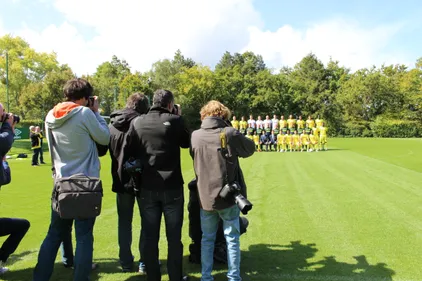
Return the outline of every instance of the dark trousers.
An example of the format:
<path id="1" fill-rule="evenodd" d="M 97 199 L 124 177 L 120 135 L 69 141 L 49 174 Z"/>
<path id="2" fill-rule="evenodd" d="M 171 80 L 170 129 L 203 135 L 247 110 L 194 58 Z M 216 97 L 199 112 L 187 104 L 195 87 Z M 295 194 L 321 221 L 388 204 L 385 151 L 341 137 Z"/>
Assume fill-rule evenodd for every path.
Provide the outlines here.
<path id="1" fill-rule="evenodd" d="M 37 149 L 33 149 L 32 165 L 36 165 L 39 164 L 38 159 L 40 154 L 41 148 L 35 148 Z"/>
<path id="2" fill-rule="evenodd" d="M 24 219 L 10 218 L 0 218 L 0 236 L 5 236 L 10 235 L 3 244 L 0 249 L 0 261 L 6 262 L 10 255 L 15 252 L 19 244 L 27 232 L 30 226 L 29 221 Z"/>
<path id="3" fill-rule="evenodd" d="M 132 225 L 134 206 L 136 200 L 140 212 L 141 212 L 140 203 L 140 198 L 128 193 L 116 193 L 116 200 L 118 216 L 118 233 L 119 253 L 119 257 L 120 263 L 123 269 L 131 269 L 133 265 L 134 258 L 132 254 L 131 248 L 132 244 Z M 140 261 L 142 261 L 142 253 L 144 252 L 143 247 L 145 246 L 144 239 L 143 228 L 141 228 L 139 240 L 139 245 Z"/>
<path id="4" fill-rule="evenodd" d="M 181 235 L 183 222 L 184 208 L 184 201 L 183 186 L 175 190 L 153 191 L 141 189 L 140 200 L 141 207 L 142 227 L 145 237 L 145 246 L 143 256 L 144 257 L 148 281 L 161 281 L 161 275 L 158 256 L 158 244 L 160 236 L 160 229 L 162 214 L 164 214 L 168 247 L 167 268 L 170 281 L 178 281 L 182 280 L 183 274 L 183 268 L 182 264 L 183 254 L 183 245 L 181 241 Z"/>
<path id="5" fill-rule="evenodd" d="M 39 159 L 41 163 L 44 163 L 43 152 L 42 145 L 42 141 L 41 143 L 41 147 L 39 151 Z"/>

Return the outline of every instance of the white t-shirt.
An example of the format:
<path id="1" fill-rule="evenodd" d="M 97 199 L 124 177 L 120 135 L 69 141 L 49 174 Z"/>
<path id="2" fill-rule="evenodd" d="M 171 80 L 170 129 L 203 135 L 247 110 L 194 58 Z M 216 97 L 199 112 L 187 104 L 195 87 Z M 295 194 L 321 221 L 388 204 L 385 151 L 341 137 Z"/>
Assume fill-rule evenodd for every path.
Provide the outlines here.
<path id="1" fill-rule="evenodd" d="M 256 123 L 256 127 L 260 129 L 264 128 L 263 127 L 263 121 L 261 120 L 257 120 Z"/>
<path id="2" fill-rule="evenodd" d="M 272 128 L 278 127 L 279 123 L 279 120 L 277 119 L 273 119 L 271 120 L 272 122 Z"/>
<path id="3" fill-rule="evenodd" d="M 255 128 L 256 124 L 256 122 L 253 118 L 252 120 L 250 119 L 246 122 L 248 122 L 248 128 L 250 124 L 250 127 Z"/>
<path id="4" fill-rule="evenodd" d="M 266 120 L 268 119 L 264 120 L 263 125 L 264 123 L 264 128 L 270 128 L 272 123 L 272 121 L 270 120 Z"/>

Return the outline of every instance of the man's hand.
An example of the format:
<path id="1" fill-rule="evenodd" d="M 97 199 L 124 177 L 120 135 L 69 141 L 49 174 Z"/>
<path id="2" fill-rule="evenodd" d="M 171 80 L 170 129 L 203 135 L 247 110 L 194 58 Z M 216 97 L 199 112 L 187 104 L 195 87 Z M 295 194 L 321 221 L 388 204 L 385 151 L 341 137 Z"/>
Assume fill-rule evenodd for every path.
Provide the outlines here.
<path id="1" fill-rule="evenodd" d="M 180 104 L 176 104 L 178 110 L 177 110 L 176 114 L 180 116 L 182 115 L 182 112 Z"/>
<path id="2" fill-rule="evenodd" d="M 92 106 L 90 107 L 93 112 L 98 112 L 99 108 L 99 101 L 97 96 L 94 96 L 94 101 Z"/>

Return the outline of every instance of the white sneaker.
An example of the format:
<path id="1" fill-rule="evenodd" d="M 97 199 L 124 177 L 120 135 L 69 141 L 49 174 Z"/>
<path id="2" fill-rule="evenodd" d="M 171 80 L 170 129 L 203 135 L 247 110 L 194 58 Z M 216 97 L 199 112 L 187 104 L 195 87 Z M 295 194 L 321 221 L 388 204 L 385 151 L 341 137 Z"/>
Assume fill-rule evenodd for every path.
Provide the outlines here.
<path id="1" fill-rule="evenodd" d="M 6 267 L 3 267 L 3 263 L 0 263 L 0 275 L 2 275 L 7 272 L 10 270 Z"/>

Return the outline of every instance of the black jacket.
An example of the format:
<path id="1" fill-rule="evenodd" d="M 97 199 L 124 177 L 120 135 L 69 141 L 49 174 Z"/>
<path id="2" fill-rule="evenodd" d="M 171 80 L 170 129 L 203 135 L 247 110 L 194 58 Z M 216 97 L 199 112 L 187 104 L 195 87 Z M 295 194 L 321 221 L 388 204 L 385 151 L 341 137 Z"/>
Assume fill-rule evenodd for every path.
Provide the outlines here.
<path id="1" fill-rule="evenodd" d="M 0 129 L 0 162 L 0 183 L 3 179 L 4 175 L 4 169 L 2 161 L 3 161 L 3 158 L 11 148 L 14 141 L 14 134 L 12 129 L 9 123 L 4 122 L 6 123 L 3 123 Z M 1 187 L 1 182 L 0 185 Z"/>
<path id="2" fill-rule="evenodd" d="M 134 120 L 131 137 L 131 152 L 141 160 L 143 165 L 143 170 L 140 183 L 140 187 L 150 190 L 165 190 L 182 188 L 184 183 L 181 171 L 181 167 L 180 148 L 189 148 L 190 144 L 190 134 L 181 116 L 172 114 L 167 110 L 163 108 L 153 106 L 148 113 Z"/>
<path id="3" fill-rule="evenodd" d="M 132 120 L 141 115 L 138 112 L 132 109 L 124 109 L 117 111 L 113 112 L 110 116 L 110 126 L 109 124 L 111 138 L 109 146 L 111 159 L 112 160 L 111 167 L 112 178 L 113 180 L 112 187 L 112 191 L 117 193 L 132 192 L 126 188 L 125 189 L 125 184 L 129 183 L 130 177 L 123 169 L 123 164 L 129 159 L 130 155 L 125 154 L 125 148 L 128 144 L 128 133 Z"/>
<path id="4" fill-rule="evenodd" d="M 36 149 L 41 147 L 41 141 L 40 134 L 38 133 L 32 132 L 30 133 L 31 143 L 31 147 L 32 149 Z"/>

